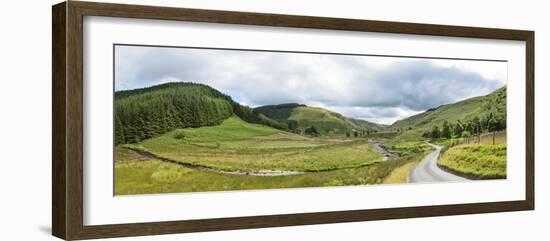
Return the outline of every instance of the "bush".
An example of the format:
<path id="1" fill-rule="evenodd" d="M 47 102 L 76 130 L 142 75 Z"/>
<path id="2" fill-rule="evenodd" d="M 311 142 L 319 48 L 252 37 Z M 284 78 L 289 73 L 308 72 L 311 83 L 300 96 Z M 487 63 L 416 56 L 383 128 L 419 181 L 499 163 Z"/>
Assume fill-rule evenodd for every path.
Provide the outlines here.
<path id="1" fill-rule="evenodd" d="M 319 134 L 318 130 L 313 126 L 310 127 L 305 129 L 304 133 L 307 135 L 316 136 L 320 135 Z"/>
<path id="2" fill-rule="evenodd" d="M 175 132 L 174 137 L 176 139 L 181 140 L 179 139 L 184 139 L 186 136 L 185 132 L 183 130 L 179 130 Z"/>

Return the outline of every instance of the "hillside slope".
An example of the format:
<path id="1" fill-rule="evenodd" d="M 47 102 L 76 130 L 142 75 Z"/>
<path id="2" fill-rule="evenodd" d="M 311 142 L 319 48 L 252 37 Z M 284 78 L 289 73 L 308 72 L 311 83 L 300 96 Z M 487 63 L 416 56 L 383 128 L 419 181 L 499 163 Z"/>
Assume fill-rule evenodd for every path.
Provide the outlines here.
<path id="1" fill-rule="evenodd" d="M 363 120 L 359 119 L 350 118 L 346 117 L 347 120 L 352 123 L 358 126 L 379 132 L 387 131 L 389 126 L 388 125 L 380 124 Z"/>
<path id="2" fill-rule="evenodd" d="M 219 125 L 194 128 L 177 129 L 155 137 L 147 139 L 137 143 L 123 145 L 124 147 L 149 153 L 155 156 L 187 164 L 223 171 L 258 172 L 270 170 L 303 171 L 325 171 L 346 168 L 365 166 L 382 160 L 382 156 L 365 140 L 336 140 L 320 138 L 312 138 L 271 128 L 264 125 L 247 123 L 236 116 L 230 116 Z"/>
<path id="3" fill-rule="evenodd" d="M 383 131 L 387 126 L 376 124 L 371 122 L 349 118 L 335 112 L 323 108 L 306 106 L 307 105 L 292 103 L 288 103 L 286 104 L 261 106 L 254 110 L 270 118 L 286 124 L 290 130 L 295 130 L 302 131 L 307 128 L 313 126 L 322 134 L 343 134 L 352 131 L 364 132 L 371 131 Z"/>
<path id="4" fill-rule="evenodd" d="M 231 116 L 235 115 L 248 122 L 262 124 L 280 129 L 285 129 L 280 124 L 266 117 L 255 112 L 251 108 L 241 105 L 217 90 L 206 85 L 193 83 L 168 83 L 146 88 L 115 92 L 114 110 L 115 144 L 128 143 L 133 143 L 165 133 L 178 128 L 198 127 L 218 125 Z"/>
<path id="5" fill-rule="evenodd" d="M 423 132 L 431 129 L 435 125 L 442 125 L 444 121 L 453 122 L 462 121 L 460 122 L 468 121 L 476 117 L 481 118 L 491 113 L 497 116 L 501 117 L 506 115 L 506 85 L 490 94 L 471 98 L 451 104 L 443 105 L 436 108 L 430 109 L 425 112 L 397 121 L 390 126 L 391 129 L 396 129 L 409 130 L 403 132 L 401 135 L 402 138 L 419 138 Z M 412 128 L 412 130 L 407 129 Z"/>

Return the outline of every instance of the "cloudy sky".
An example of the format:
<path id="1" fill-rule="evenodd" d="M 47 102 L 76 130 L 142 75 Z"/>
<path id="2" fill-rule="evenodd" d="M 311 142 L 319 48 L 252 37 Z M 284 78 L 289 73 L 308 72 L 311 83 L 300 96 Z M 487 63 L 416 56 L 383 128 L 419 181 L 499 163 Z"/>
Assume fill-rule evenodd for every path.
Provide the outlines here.
<path id="1" fill-rule="evenodd" d="M 346 116 L 390 125 L 395 121 L 443 104 L 451 103 L 471 97 L 487 94 L 505 85 L 507 77 L 507 66 L 506 62 L 460 60 L 424 59 L 396 57 L 363 56 L 247 51 L 129 46 L 117 45 L 115 49 L 115 91 L 146 87 L 168 82 L 182 81 L 207 84 L 230 96 L 235 100 L 250 107 L 293 102 L 322 107 L 338 112 Z"/>

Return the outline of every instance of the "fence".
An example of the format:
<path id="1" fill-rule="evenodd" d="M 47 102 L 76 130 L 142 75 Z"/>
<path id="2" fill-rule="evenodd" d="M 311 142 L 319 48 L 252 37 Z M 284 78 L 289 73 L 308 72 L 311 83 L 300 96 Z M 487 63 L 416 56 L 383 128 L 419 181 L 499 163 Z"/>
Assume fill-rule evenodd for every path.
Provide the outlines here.
<path id="1" fill-rule="evenodd" d="M 506 132 L 505 130 L 503 131 L 495 132 L 483 134 L 482 135 L 465 138 L 461 139 L 463 140 L 458 141 L 458 144 L 499 144 L 506 143 Z"/>
<path id="2" fill-rule="evenodd" d="M 454 146 L 462 144 L 501 144 L 506 143 L 506 130 L 505 130 L 503 131 L 502 131 L 487 133 L 477 136 L 470 137 L 457 140 L 454 140 L 447 144 L 443 147 L 440 153 L 442 154 L 448 149 Z"/>

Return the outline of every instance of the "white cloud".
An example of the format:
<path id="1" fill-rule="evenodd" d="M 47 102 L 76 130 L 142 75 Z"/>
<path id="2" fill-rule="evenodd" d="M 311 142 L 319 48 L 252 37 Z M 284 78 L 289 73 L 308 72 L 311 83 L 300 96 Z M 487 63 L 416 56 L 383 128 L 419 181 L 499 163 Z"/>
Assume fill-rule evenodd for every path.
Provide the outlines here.
<path id="1" fill-rule="evenodd" d="M 237 101 L 252 106 L 293 102 L 324 107 L 347 116 L 387 124 L 430 108 L 475 96 L 487 94 L 502 86 L 506 83 L 507 66 L 505 62 L 471 61 L 362 56 L 268 52 L 145 47 L 117 46 L 115 56 L 115 88 L 119 90 L 145 87 L 167 82 L 180 81 L 204 83 L 232 96 Z"/>
<path id="2" fill-rule="evenodd" d="M 361 107 L 353 106 L 349 107 L 335 106 L 323 106 L 345 116 L 354 117 L 354 118 L 374 122 L 381 124 L 391 124 L 405 116 L 410 116 L 423 112 L 421 111 L 414 111 L 409 109 L 405 107 Z"/>
<path id="3" fill-rule="evenodd" d="M 433 61 L 434 65 L 444 67 L 453 67 L 458 68 L 466 72 L 471 72 L 479 74 L 486 79 L 496 80 L 505 85 L 507 81 L 507 72 L 504 66 L 508 65 L 502 62 L 494 61 L 475 61 L 475 64 L 471 63 L 474 61 L 462 60 L 441 60 L 439 61 Z"/>

